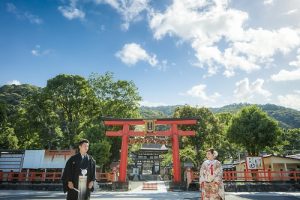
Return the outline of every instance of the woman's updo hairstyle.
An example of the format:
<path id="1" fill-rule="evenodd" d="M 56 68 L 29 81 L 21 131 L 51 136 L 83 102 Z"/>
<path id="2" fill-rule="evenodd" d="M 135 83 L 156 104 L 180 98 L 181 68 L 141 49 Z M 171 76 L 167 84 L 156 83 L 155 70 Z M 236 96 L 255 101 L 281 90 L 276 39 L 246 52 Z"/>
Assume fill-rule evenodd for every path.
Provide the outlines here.
<path id="1" fill-rule="evenodd" d="M 218 152 L 213 149 L 214 148 L 210 148 L 206 151 L 209 152 L 214 156 L 215 159 L 218 155 Z"/>

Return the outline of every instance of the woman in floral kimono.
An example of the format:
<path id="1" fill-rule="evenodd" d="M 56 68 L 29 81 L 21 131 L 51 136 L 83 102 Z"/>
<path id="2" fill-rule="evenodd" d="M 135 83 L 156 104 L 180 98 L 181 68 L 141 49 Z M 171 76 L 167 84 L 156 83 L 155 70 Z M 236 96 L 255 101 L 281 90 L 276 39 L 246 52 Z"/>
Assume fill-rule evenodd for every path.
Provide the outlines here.
<path id="1" fill-rule="evenodd" d="M 223 175 L 222 167 L 220 162 L 214 158 L 218 157 L 217 156 L 218 154 L 214 149 L 210 149 L 208 150 L 207 151 L 206 156 L 208 160 L 204 161 L 201 167 L 200 172 L 200 183 L 202 200 L 223 200 L 225 199 L 224 186 L 222 179 Z"/>

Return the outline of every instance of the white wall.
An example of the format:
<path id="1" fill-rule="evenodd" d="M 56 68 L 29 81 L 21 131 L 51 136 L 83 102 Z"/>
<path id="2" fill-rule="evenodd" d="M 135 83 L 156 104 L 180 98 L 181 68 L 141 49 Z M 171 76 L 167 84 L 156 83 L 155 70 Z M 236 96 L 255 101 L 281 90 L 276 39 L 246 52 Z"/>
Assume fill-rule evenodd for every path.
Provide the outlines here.
<path id="1" fill-rule="evenodd" d="M 24 158 L 23 167 L 21 168 L 31 169 L 35 169 L 42 168 L 44 158 L 45 150 L 27 150 L 26 149 Z"/>

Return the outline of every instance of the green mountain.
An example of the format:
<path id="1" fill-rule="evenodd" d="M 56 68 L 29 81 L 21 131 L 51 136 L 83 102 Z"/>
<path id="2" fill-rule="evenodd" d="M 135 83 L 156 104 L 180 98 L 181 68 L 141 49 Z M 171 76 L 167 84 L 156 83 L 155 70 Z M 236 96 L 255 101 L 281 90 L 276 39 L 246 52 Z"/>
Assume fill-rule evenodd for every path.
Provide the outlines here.
<path id="1" fill-rule="evenodd" d="M 0 87 L 0 102 L 1 108 L 7 110 L 5 111 L 8 117 L 13 116 L 17 114 L 17 110 L 20 108 L 22 101 L 26 99 L 29 96 L 36 93 L 36 92 L 40 90 L 40 88 L 32 85 L 26 84 L 16 85 L 12 84 L 14 85 L 5 85 Z"/>
<path id="2" fill-rule="evenodd" d="M 300 128 L 300 111 L 293 109 L 280 106 L 272 104 L 266 104 L 264 105 L 256 105 L 259 107 L 264 111 L 270 116 L 278 121 L 280 126 L 283 128 Z M 175 109 L 181 105 L 177 105 L 175 106 L 167 106 L 151 107 L 147 107 L 143 106 L 139 109 L 141 109 L 141 113 L 143 118 L 155 118 L 168 117 L 172 117 Z M 241 104 L 232 104 L 228 105 L 218 108 L 208 108 L 214 113 L 219 113 L 226 112 L 235 113 L 239 111 L 243 107 L 251 105 L 252 104 L 243 103 L 239 103 Z"/>
<path id="3" fill-rule="evenodd" d="M 26 84 L 16 85 L 12 84 L 14 85 L 5 85 L 0 87 L 0 101 L 7 104 L 7 105 L 18 106 L 21 102 L 23 100 L 28 96 L 36 92 L 41 88 L 32 85 Z"/>
<path id="4" fill-rule="evenodd" d="M 165 118 L 172 117 L 174 112 L 177 107 L 180 107 L 180 105 L 176 105 L 174 106 L 163 106 L 153 107 L 141 106 L 140 108 L 140 112 L 143 118 Z"/>

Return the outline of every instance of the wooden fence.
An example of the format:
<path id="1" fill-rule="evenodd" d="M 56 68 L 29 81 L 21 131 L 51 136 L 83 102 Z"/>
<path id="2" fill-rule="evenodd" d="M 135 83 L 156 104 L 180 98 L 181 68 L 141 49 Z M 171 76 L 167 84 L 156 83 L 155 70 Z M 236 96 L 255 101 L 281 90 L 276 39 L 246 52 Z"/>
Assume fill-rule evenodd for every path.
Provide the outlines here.
<path id="1" fill-rule="evenodd" d="M 223 181 L 255 181 L 259 182 L 284 181 L 300 181 L 300 171 L 275 171 L 260 170 L 256 171 L 223 171 Z M 0 182 L 60 182 L 61 180 L 62 172 L 0 172 Z M 112 182 L 117 181 L 116 173 L 96 173 L 96 180 L 99 182 Z M 187 171 L 188 182 L 199 182 L 199 172 Z"/>
<path id="2" fill-rule="evenodd" d="M 251 170 L 253 171 L 224 171 L 223 174 L 223 181 L 255 181 L 262 182 L 281 181 L 300 181 L 300 171 L 279 171 L 259 170 L 255 170 L 257 171 Z M 191 181 L 194 182 L 198 182 L 199 180 L 199 172 L 192 172 L 191 177 Z"/>
<path id="3" fill-rule="evenodd" d="M 0 182 L 48 182 L 46 183 L 53 182 L 60 182 L 61 180 L 62 172 L 0 172 Z M 113 182 L 114 179 L 115 181 L 115 173 L 96 173 L 96 180 L 99 182 Z"/>

